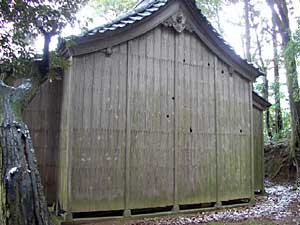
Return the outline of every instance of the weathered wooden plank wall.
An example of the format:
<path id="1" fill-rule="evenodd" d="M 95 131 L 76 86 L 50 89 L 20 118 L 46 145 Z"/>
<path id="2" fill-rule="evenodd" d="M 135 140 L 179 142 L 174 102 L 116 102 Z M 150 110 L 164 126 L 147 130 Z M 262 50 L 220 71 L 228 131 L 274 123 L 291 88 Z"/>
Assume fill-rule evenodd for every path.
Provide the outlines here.
<path id="1" fill-rule="evenodd" d="M 254 163 L 254 176 L 255 180 L 254 184 L 255 192 L 256 190 L 263 191 L 264 189 L 264 149 L 263 128 L 263 111 L 254 107 L 253 110 L 254 126 L 253 131 L 254 129 L 254 156 L 255 154 Z"/>
<path id="2" fill-rule="evenodd" d="M 42 178 L 42 182 L 45 188 L 45 193 L 49 204 L 54 203 L 56 199 L 57 187 L 57 180 L 58 156 L 59 128 L 60 122 L 62 86 L 62 81 L 58 80 L 53 80 L 52 82 L 48 81 L 43 84 L 35 97 L 23 112 L 24 120 L 28 125 L 37 157 L 38 164 Z"/>
<path id="3" fill-rule="evenodd" d="M 194 34 L 186 31 L 180 35 L 176 35 L 176 63 L 178 66 L 178 70 L 176 74 L 176 118 L 178 125 L 176 129 L 176 137 L 178 140 L 178 172 L 177 176 L 178 198 L 179 205 L 188 204 L 216 202 L 216 138 L 215 134 L 214 73 L 214 60 L 213 56 Z"/>
<path id="4" fill-rule="evenodd" d="M 65 190 L 69 192 L 69 203 L 71 211 L 76 212 L 102 210 L 115 210 L 124 208 L 124 176 L 126 137 L 126 84 L 127 44 L 123 44 L 112 49 L 113 53 L 110 57 L 101 52 L 95 54 L 87 55 L 75 58 L 73 62 L 71 108 L 70 125 L 70 139 L 72 139 L 68 147 L 69 151 L 68 157 L 70 162 L 68 170 L 71 170 L 70 174 L 65 175 L 70 176 L 69 189 Z"/>
<path id="5" fill-rule="evenodd" d="M 231 72 L 228 66 L 218 60 L 217 62 L 216 85 L 216 104 L 217 132 L 218 160 L 217 158 L 218 174 L 219 200 L 224 201 L 251 197 L 251 176 L 251 123 L 250 100 L 249 96 L 250 90 L 250 84 L 235 72 Z"/>
<path id="6" fill-rule="evenodd" d="M 174 97 L 174 34 L 173 30 L 162 27 L 158 27 L 145 35 L 129 42 L 129 76 L 131 87 L 129 91 L 130 99 L 130 131 L 131 135 L 130 144 L 130 154 L 129 163 L 130 167 L 129 188 L 129 208 L 141 208 L 165 206 L 173 204 L 173 197 L 174 139 L 174 100 L 171 98 Z"/>
<path id="7" fill-rule="evenodd" d="M 57 196 L 59 200 L 61 207 L 67 211 L 69 211 L 69 191 L 68 191 L 70 187 L 69 182 L 69 164 L 70 166 L 69 159 L 70 161 L 69 154 L 69 146 L 72 141 L 72 138 L 70 119 L 72 115 L 72 112 L 70 108 L 72 95 L 72 89 L 73 91 L 72 85 L 73 71 L 77 69 L 79 66 L 75 57 L 74 59 L 70 60 L 70 67 L 64 72 L 63 89 L 62 97 L 61 116 L 60 131 L 59 144 L 58 148 L 59 148 L 58 174 L 58 191 Z"/>
<path id="8" fill-rule="evenodd" d="M 135 39 L 114 47 L 110 56 L 102 52 L 75 57 L 69 75 L 65 76 L 65 92 L 62 124 L 68 124 L 61 137 L 61 162 L 60 197 L 65 210 L 75 212 L 115 210 L 122 209 L 150 208 L 163 206 L 207 203 L 251 197 L 251 139 L 250 84 L 235 72 L 231 73 L 227 65 L 220 60 L 192 33 L 188 31 L 178 34 L 171 28 L 159 26 L 153 30 Z"/>

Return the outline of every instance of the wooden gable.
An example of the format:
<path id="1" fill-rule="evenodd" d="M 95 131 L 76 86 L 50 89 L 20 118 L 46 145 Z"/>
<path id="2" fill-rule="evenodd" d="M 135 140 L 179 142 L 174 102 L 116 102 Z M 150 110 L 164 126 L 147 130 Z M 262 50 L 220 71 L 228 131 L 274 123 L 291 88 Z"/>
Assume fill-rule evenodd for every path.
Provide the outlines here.
<path id="1" fill-rule="evenodd" d="M 110 54 L 111 48 L 116 45 L 133 39 L 155 28 L 160 24 L 173 27 L 179 33 L 186 29 L 195 33 L 206 46 L 223 61 L 228 65 L 231 71 L 236 71 L 242 76 L 248 80 L 254 81 L 259 76 L 264 75 L 261 71 L 236 54 L 234 51 L 216 31 L 197 7 L 195 1 L 191 0 L 152 0 L 141 6 L 137 6 L 135 9 L 106 25 L 94 29 L 78 37 L 72 39 L 77 43 L 71 48 L 67 49 L 63 43 L 60 50 L 65 54 L 71 56 L 76 56 L 90 53 L 100 51 Z"/>

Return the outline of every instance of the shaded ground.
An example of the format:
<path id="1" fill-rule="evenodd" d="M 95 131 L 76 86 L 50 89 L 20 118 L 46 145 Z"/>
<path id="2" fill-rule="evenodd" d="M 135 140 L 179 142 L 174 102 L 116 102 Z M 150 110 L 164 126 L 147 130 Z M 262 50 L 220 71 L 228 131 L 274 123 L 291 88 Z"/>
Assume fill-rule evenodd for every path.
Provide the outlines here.
<path id="1" fill-rule="evenodd" d="M 252 207 L 244 207 L 208 212 L 204 212 L 192 215 L 178 215 L 166 217 L 148 218 L 142 220 L 120 221 L 104 221 L 96 223 L 82 223 L 80 224 L 99 225 L 119 225 L 123 224 L 130 225 L 191 225 L 201 224 L 220 225 L 224 224 L 253 225 L 264 224 L 268 225 L 279 224 L 300 224 L 300 190 L 295 190 L 291 184 L 275 184 L 270 182 L 266 182 L 266 195 L 257 197 L 256 205 Z"/>

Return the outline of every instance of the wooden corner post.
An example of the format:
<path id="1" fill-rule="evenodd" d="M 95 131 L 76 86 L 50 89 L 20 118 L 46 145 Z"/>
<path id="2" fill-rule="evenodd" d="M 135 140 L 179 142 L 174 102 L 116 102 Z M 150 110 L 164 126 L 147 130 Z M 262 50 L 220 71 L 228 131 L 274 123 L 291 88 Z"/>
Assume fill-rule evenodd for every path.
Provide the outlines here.
<path id="1" fill-rule="evenodd" d="M 177 134 L 178 126 L 178 118 L 177 120 L 178 112 L 178 104 L 175 103 L 178 101 L 177 90 L 176 86 L 178 77 L 178 49 L 177 45 L 178 41 L 178 35 L 181 35 L 175 32 L 173 32 L 174 36 L 174 50 L 175 48 L 174 55 L 174 98 L 175 96 L 174 105 L 174 154 L 174 166 L 173 177 L 174 175 L 173 184 L 174 197 L 173 204 L 173 212 L 175 213 L 179 212 L 178 197 L 177 178 L 178 180 L 178 162 L 177 164 L 178 156 L 178 136 L 177 138 L 178 132 Z"/>
<path id="2" fill-rule="evenodd" d="M 128 41 L 127 44 L 127 65 L 126 72 L 127 70 L 126 99 L 126 140 L 125 161 L 125 176 L 124 199 L 124 203 L 125 207 L 123 215 L 125 217 L 130 217 L 131 215 L 131 211 L 129 207 L 129 203 L 130 199 L 129 192 L 130 187 L 129 183 L 130 169 L 130 149 L 131 143 L 130 145 L 131 137 L 130 114 L 130 100 L 131 94 L 130 96 L 131 85 L 130 78 L 131 78 L 129 70 L 130 66 L 130 62 L 129 57 L 130 57 L 129 53 L 130 47 L 130 41 Z"/>
<path id="3" fill-rule="evenodd" d="M 215 123 L 215 150 L 216 164 L 215 162 L 216 168 L 216 203 L 215 207 L 218 208 L 219 208 L 223 205 L 222 204 L 219 197 L 219 182 L 218 163 L 218 131 L 217 112 L 217 82 L 218 64 L 218 59 L 216 55 L 214 58 L 214 105 L 215 103 L 214 108 L 215 113 L 214 117 Z"/>
<path id="4" fill-rule="evenodd" d="M 251 186 L 251 191 L 250 204 L 254 204 L 255 202 L 255 196 L 254 192 L 255 186 L 254 188 L 255 183 L 254 164 L 254 138 L 253 131 L 254 133 L 253 124 L 253 99 L 252 95 L 253 87 L 253 83 L 251 82 L 249 82 L 249 100 L 250 104 L 249 104 L 250 122 L 250 143 L 251 161 L 251 182 L 250 180 Z"/>

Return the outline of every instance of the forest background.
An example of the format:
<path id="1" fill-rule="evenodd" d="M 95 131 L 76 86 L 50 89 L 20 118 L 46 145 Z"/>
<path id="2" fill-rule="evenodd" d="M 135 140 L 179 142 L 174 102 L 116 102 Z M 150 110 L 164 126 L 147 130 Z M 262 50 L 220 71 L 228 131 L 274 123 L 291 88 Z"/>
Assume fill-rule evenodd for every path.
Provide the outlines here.
<path id="1" fill-rule="evenodd" d="M 41 84 L 48 79 L 55 79 L 57 73 L 61 75 L 63 70 L 68 64 L 55 49 L 59 40 L 63 40 L 68 36 L 78 34 L 96 26 L 106 23 L 138 4 L 138 0 L 0 0 L 0 123 L 0 151 L 2 159 L 0 170 L 1 177 L 0 184 L 0 224 L 6 225 L 29 224 L 51 224 L 49 218 L 35 159 L 35 155 L 27 127 L 22 120 L 22 112 L 36 94 Z M 299 85 L 300 63 L 300 0 L 197 0 L 196 3 L 216 29 L 236 50 L 241 56 L 260 68 L 265 74 L 254 85 L 256 91 L 273 105 L 264 113 L 265 143 L 287 142 L 286 153 L 283 162 L 294 169 L 298 175 L 300 160 L 300 92 Z M 21 85 L 14 87 L 18 80 Z M 19 173 L 23 176 L 12 176 Z"/>

